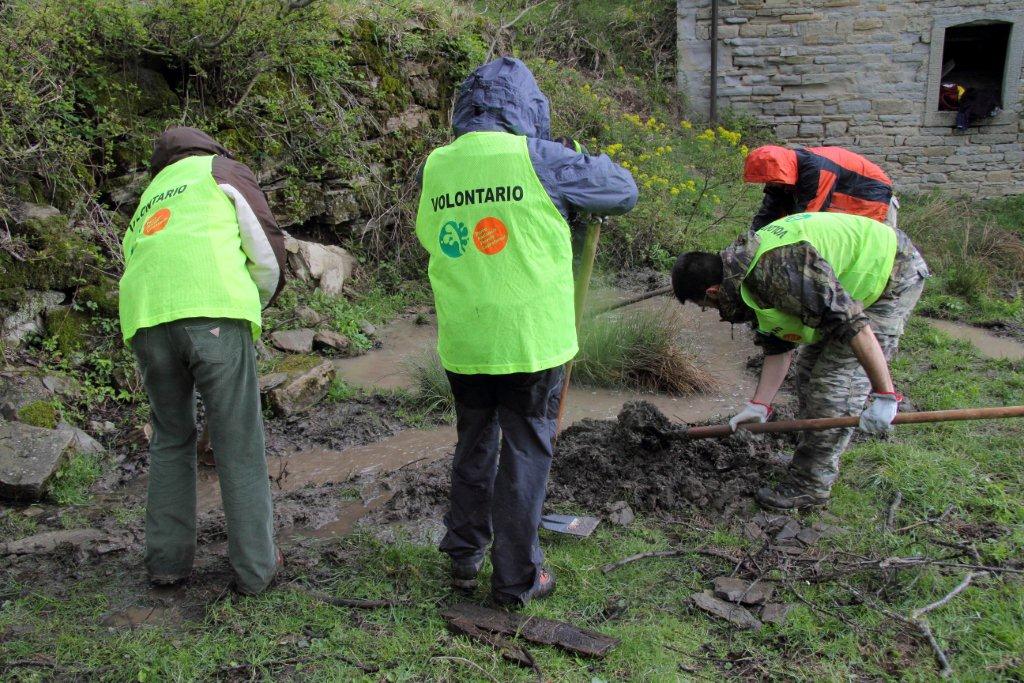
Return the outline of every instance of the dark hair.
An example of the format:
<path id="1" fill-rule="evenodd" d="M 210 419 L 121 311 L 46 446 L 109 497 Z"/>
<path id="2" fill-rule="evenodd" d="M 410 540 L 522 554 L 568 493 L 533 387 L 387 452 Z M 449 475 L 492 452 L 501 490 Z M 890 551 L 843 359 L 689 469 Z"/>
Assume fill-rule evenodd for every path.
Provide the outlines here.
<path id="1" fill-rule="evenodd" d="M 688 301 L 700 302 L 704 299 L 707 288 L 722 283 L 724 276 L 723 266 L 720 255 L 716 253 L 694 251 L 682 254 L 677 259 L 673 267 L 671 275 L 673 291 L 677 299 L 684 304 Z"/>

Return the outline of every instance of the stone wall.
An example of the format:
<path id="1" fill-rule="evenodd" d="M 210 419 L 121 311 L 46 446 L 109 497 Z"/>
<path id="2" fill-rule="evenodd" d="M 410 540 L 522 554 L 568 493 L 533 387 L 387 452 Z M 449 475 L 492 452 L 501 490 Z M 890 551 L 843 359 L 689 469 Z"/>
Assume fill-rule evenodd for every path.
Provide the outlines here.
<path id="1" fill-rule="evenodd" d="M 1024 193 L 1024 124 L 1022 118 L 1024 31 L 1024 5 L 1018 0 L 1007 2 L 979 0 L 884 1 L 874 0 L 720 0 L 718 106 L 751 113 L 772 125 L 779 138 L 795 145 L 841 145 L 868 156 L 887 169 L 901 191 L 918 191 L 938 187 L 989 196 Z M 953 129 L 954 112 L 937 112 L 938 85 L 941 69 L 944 28 L 977 20 L 998 20 L 1014 22 L 1007 51 L 1003 113 L 961 133 Z M 710 0 L 678 0 L 678 81 L 696 111 L 708 112 L 710 84 Z"/>

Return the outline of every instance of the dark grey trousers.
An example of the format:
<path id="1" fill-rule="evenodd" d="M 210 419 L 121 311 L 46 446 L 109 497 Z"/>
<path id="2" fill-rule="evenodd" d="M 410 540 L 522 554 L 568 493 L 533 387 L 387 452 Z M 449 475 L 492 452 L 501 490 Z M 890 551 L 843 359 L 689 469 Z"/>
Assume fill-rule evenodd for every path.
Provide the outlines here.
<path id="1" fill-rule="evenodd" d="M 458 441 L 453 462 L 450 507 L 444 521 L 448 530 L 439 547 L 457 564 L 478 563 L 490 542 L 492 542 L 492 590 L 527 601 L 539 580 L 544 557 L 539 542 L 539 528 L 552 456 L 563 373 L 562 366 L 539 372 L 504 375 L 465 375 L 448 373 L 456 403 Z"/>
<path id="2" fill-rule="evenodd" d="M 146 567 L 151 578 L 165 580 L 184 578 L 190 574 L 196 549 L 196 387 L 203 397 L 227 524 L 229 559 L 237 577 L 238 590 L 247 593 L 259 593 L 272 581 L 276 570 L 276 550 L 273 538 L 273 519 L 255 355 L 249 323 L 245 320 L 192 318 L 140 329 L 132 340 L 132 349 L 139 363 L 151 408 L 153 436 L 150 446 L 150 464 L 146 519 Z"/>

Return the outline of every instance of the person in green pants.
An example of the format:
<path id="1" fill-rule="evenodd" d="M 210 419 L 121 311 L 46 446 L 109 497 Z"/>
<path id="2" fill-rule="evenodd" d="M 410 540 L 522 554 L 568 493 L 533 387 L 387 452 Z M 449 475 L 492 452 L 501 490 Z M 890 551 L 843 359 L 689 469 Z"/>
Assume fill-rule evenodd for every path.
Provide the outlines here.
<path id="1" fill-rule="evenodd" d="M 153 430 L 147 500 L 145 565 L 151 582 L 163 586 L 189 578 L 196 549 L 196 388 L 204 400 L 225 512 L 229 558 L 236 576 L 235 589 L 244 594 L 260 593 L 270 584 L 283 561 L 273 538 L 273 520 L 254 346 L 261 329 L 261 312 L 284 286 L 284 238 L 251 171 L 212 138 L 193 128 L 173 128 L 161 134 L 150 162 L 153 180 L 144 192 L 123 240 L 125 271 L 120 283 L 120 319 L 123 337 L 137 358 L 150 404 Z"/>

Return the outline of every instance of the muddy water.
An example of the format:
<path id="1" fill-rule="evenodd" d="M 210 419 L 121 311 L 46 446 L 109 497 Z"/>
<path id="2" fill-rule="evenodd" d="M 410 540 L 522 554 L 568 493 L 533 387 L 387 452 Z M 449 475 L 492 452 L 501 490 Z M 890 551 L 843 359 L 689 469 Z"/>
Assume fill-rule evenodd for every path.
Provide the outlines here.
<path id="1" fill-rule="evenodd" d="M 274 481 L 273 490 L 294 491 L 304 486 L 347 481 L 356 475 L 371 475 L 387 473 L 416 462 L 431 462 L 452 452 L 456 441 L 454 428 L 435 430 L 410 429 L 377 443 L 354 447 L 339 451 L 318 449 L 294 453 L 284 458 L 270 458 L 268 462 L 269 474 Z M 215 469 L 201 468 L 198 481 L 198 505 L 200 513 L 220 505 L 220 495 Z"/>
<path id="2" fill-rule="evenodd" d="M 957 339 L 969 342 L 977 349 L 980 355 L 988 358 L 1018 360 L 1024 359 L 1024 344 L 1011 338 L 999 336 L 986 329 L 960 323 L 935 319 L 928 319 L 928 323 L 933 327 Z"/>
<path id="3" fill-rule="evenodd" d="M 756 352 L 745 329 L 737 327 L 734 339 L 729 325 L 720 322 L 717 312 L 701 310 L 694 306 L 681 307 L 663 297 L 634 305 L 657 311 L 670 311 L 680 319 L 680 340 L 699 360 L 702 366 L 719 380 L 719 391 L 690 397 L 673 397 L 667 395 L 573 386 L 566 407 L 567 425 L 584 418 L 610 419 L 615 417 L 625 402 L 642 398 L 651 402 L 670 417 L 689 422 L 707 419 L 735 407 L 752 393 L 756 379 L 744 369 L 747 358 Z M 359 357 L 336 360 L 339 375 L 354 386 L 411 389 L 413 385 L 410 361 L 428 354 L 436 345 L 436 326 L 431 318 L 429 324 L 417 324 L 413 315 L 396 319 L 377 333 L 383 348 Z"/>

